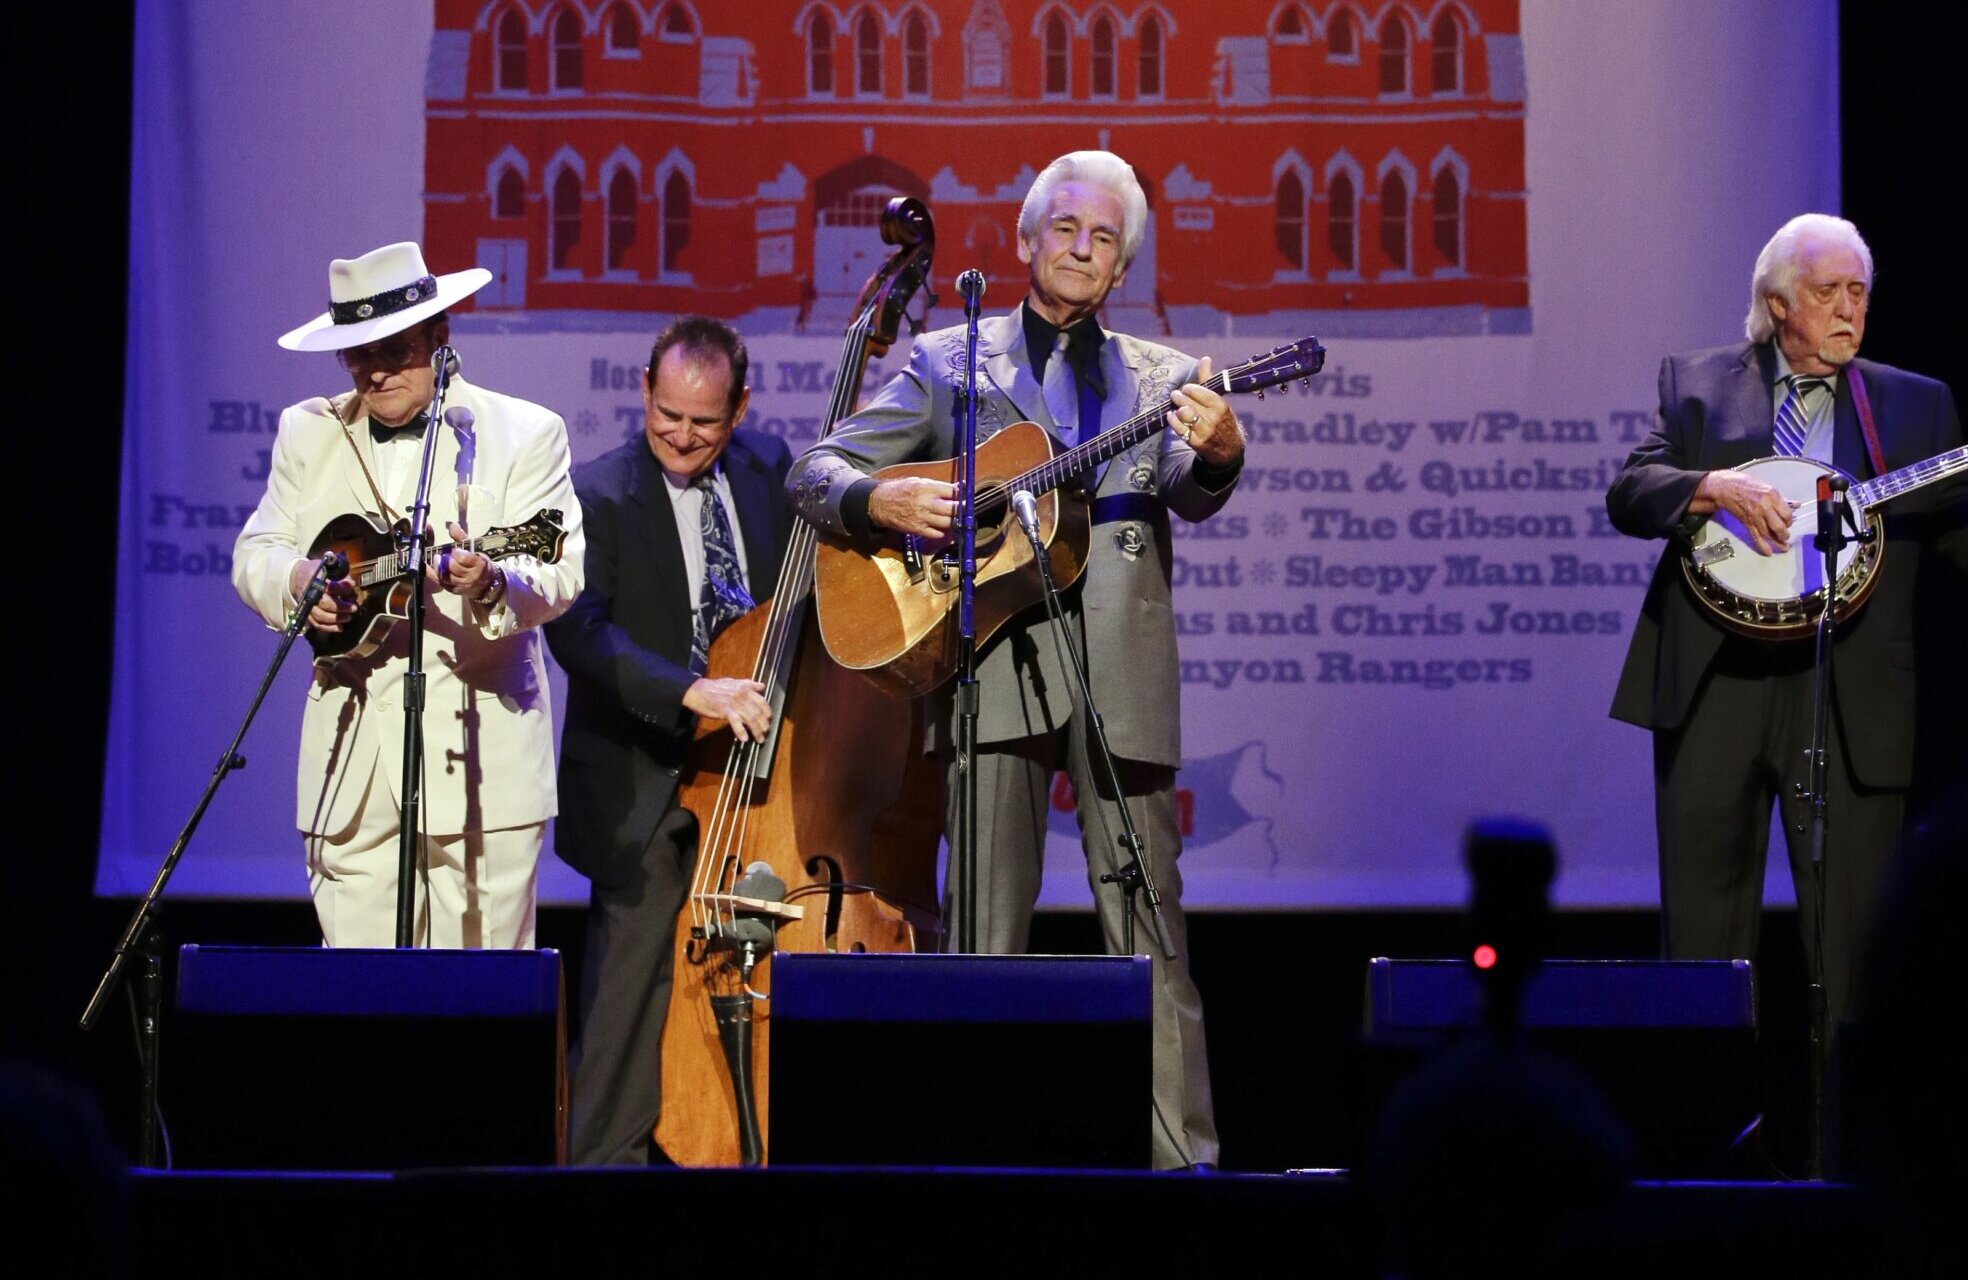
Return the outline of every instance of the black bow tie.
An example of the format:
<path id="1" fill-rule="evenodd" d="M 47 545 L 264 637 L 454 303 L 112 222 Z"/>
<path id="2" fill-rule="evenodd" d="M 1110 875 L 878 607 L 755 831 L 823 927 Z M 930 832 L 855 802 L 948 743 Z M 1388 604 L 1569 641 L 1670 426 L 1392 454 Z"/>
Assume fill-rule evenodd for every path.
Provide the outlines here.
<path id="1" fill-rule="evenodd" d="M 421 411 L 410 420 L 398 427 L 391 427 L 377 422 L 372 416 L 369 420 L 370 434 L 374 443 L 379 445 L 394 439 L 405 438 L 421 441 L 427 424 L 427 411 Z"/>

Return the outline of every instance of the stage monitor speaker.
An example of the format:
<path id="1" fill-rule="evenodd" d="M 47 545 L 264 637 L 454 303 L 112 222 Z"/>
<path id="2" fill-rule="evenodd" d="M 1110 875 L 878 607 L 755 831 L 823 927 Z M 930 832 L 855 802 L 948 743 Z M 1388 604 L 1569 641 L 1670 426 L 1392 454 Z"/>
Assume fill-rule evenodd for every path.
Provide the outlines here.
<path id="1" fill-rule="evenodd" d="M 563 988 L 558 952 L 212 947 L 189 945 L 181 948 L 176 1018 L 164 1031 L 161 1101 L 177 1169 L 373 1170 L 510 1164 L 555 1164 L 564 1160 L 565 1105 Z"/>
<path id="2" fill-rule="evenodd" d="M 809 1164 L 1147 1168 L 1152 1120 L 1151 1043 L 1151 962 L 1145 957 L 787 954 L 773 958 L 768 1155 L 774 1165 Z"/>
<path id="3" fill-rule="evenodd" d="M 1526 1043 L 1570 1061 L 1589 1077 L 1635 1136 L 1643 1173 L 1662 1175 L 1719 1172 L 1731 1147 L 1757 1121 L 1755 983 L 1749 961 L 1550 961 L 1540 964 L 1523 989 L 1521 1025 Z M 1481 1020 L 1481 992 L 1476 972 L 1463 960 L 1378 960 L 1368 964 L 1365 1031 L 1369 1069 L 1362 1083 L 1366 1115 L 1377 1114 L 1397 1076 Z"/>

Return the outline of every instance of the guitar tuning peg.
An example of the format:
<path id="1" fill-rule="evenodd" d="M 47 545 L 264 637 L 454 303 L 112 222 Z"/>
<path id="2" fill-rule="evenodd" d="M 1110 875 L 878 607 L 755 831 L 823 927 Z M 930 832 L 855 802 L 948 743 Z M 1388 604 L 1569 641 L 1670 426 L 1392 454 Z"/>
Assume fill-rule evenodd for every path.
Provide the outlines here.
<path id="1" fill-rule="evenodd" d="M 1302 388 L 1309 392 L 1310 386 L 1310 381 L 1309 376 L 1300 380 Z"/>
<path id="2" fill-rule="evenodd" d="M 1257 399 L 1262 400 L 1265 398 L 1265 393 L 1263 389 L 1259 389 L 1256 393 Z"/>

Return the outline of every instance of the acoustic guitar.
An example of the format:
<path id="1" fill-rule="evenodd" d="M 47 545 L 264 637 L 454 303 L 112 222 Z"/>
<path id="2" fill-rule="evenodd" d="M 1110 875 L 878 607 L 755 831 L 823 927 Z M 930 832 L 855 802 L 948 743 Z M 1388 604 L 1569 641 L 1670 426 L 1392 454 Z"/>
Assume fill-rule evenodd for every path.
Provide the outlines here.
<path id="1" fill-rule="evenodd" d="M 422 577 L 421 565 L 414 572 L 408 563 L 409 525 L 403 519 L 386 528 L 363 513 L 347 513 L 327 523 L 311 544 L 308 557 L 317 559 L 329 551 L 339 551 L 349 559 L 348 579 L 355 588 L 355 612 L 336 632 L 307 629 L 315 665 L 325 667 L 343 660 L 366 657 L 381 647 L 396 622 L 406 619 L 411 592 Z M 559 509 L 543 509 L 523 524 L 493 529 L 466 542 L 427 548 L 423 564 L 429 564 L 447 550 L 469 550 L 496 560 L 525 555 L 550 565 L 559 559 L 566 534 Z"/>
<path id="2" fill-rule="evenodd" d="M 898 697 L 928 692 L 954 675 L 957 658 L 960 550 L 953 539 L 933 544 L 915 536 L 877 530 L 878 539 L 850 539 L 822 533 L 816 553 L 816 615 L 826 649 L 837 663 L 862 674 Z M 1164 415 L 1176 406 L 1169 399 L 1055 456 L 1053 437 L 1034 422 L 1015 423 L 980 443 L 977 449 L 975 630 L 979 647 L 1013 616 L 1044 599 L 1032 548 L 1010 514 L 1010 496 L 1023 489 L 1037 498 L 1040 530 L 1055 581 L 1062 591 L 1084 571 L 1090 536 L 1090 497 L 1076 481 L 1165 427 Z M 1320 372 L 1326 352 L 1309 336 L 1212 376 L 1203 385 L 1220 394 L 1254 392 Z M 878 481 L 916 476 L 956 483 L 960 459 L 890 466 L 872 473 Z"/>

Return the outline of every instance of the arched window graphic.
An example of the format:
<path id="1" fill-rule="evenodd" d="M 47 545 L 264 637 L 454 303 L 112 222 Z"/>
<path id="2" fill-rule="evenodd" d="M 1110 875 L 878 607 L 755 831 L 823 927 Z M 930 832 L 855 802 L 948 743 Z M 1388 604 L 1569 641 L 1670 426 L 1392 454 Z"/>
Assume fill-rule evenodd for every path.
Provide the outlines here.
<path id="1" fill-rule="evenodd" d="M 1307 195 L 1304 183 L 1296 171 L 1287 168 L 1280 176 L 1277 183 L 1275 234 L 1278 249 L 1294 270 L 1303 271 L 1307 265 L 1306 242 L 1306 217 Z"/>
<path id="2" fill-rule="evenodd" d="M 1302 43 L 1308 39 L 1306 25 L 1298 9 L 1294 6 L 1287 6 L 1278 12 L 1272 28 L 1272 37 L 1282 43 Z"/>
<path id="3" fill-rule="evenodd" d="M 656 27 L 662 38 L 669 41 L 687 41 L 693 38 L 696 33 L 690 14 L 681 4 L 672 3 L 663 12 Z"/>
<path id="4" fill-rule="evenodd" d="M 1394 95 L 1406 94 L 1409 90 L 1408 65 L 1409 40 L 1407 27 L 1397 13 L 1390 13 L 1382 25 L 1379 40 L 1379 90 L 1381 94 Z"/>
<path id="5" fill-rule="evenodd" d="M 557 90 L 579 90 L 583 85 L 581 36 L 581 20 L 572 6 L 562 9 L 553 24 L 551 40 L 551 65 L 553 73 L 552 87 Z"/>
<path id="6" fill-rule="evenodd" d="M 639 48 L 639 24 L 635 13 L 629 4 L 619 2 L 608 11 L 604 25 L 607 52 L 613 54 L 636 53 Z"/>
<path id="7" fill-rule="evenodd" d="M 515 219 L 524 215 L 524 180 L 516 168 L 508 167 L 499 176 L 495 189 L 493 217 L 503 219 Z"/>
<path id="8" fill-rule="evenodd" d="M 571 253 L 579 239 L 581 227 L 581 201 L 580 178 L 571 167 L 563 169 L 554 181 L 552 189 L 549 252 L 549 268 L 556 271 L 571 270 Z"/>
<path id="9" fill-rule="evenodd" d="M 1328 243 L 1340 271 L 1351 272 L 1357 269 L 1356 247 L 1357 243 L 1357 194 L 1352 176 L 1344 170 L 1331 176 L 1328 191 Z"/>
<path id="10" fill-rule="evenodd" d="M 636 234 L 637 195 L 635 176 L 626 166 L 617 170 L 608 184 L 606 202 L 606 265 L 608 270 L 622 270 Z"/>
<path id="11" fill-rule="evenodd" d="M 1396 271 L 1406 271 L 1409 267 L 1408 235 L 1409 229 L 1409 193 L 1407 183 L 1400 170 L 1391 170 L 1382 180 L 1380 199 L 1380 243 L 1389 263 Z"/>
<path id="12" fill-rule="evenodd" d="M 1142 22 L 1138 44 L 1138 94 L 1143 97 L 1160 97 L 1163 92 L 1163 65 L 1164 41 L 1160 20 L 1151 14 Z"/>
<path id="13" fill-rule="evenodd" d="M 682 251 L 689 243 L 691 227 L 692 196 L 688 180 L 682 172 L 672 172 L 664 184 L 662 200 L 662 271 L 667 274 L 679 272 Z"/>
<path id="14" fill-rule="evenodd" d="M 808 90 L 811 95 L 831 95 L 834 91 L 834 83 L 832 49 L 834 34 L 831 20 L 825 12 L 816 10 L 809 21 L 807 44 Z"/>
<path id="15" fill-rule="evenodd" d="M 1113 97 L 1116 93 L 1116 34 L 1114 24 L 1109 16 L 1102 14 L 1095 20 L 1091 32 L 1090 92 L 1093 97 Z"/>
<path id="16" fill-rule="evenodd" d="M 1436 94 L 1455 94 L 1461 92 L 1461 36 L 1460 27 L 1452 11 L 1445 10 L 1436 19 L 1431 33 L 1432 53 L 1432 92 Z"/>
<path id="17" fill-rule="evenodd" d="M 527 37 L 525 21 L 517 9 L 506 10 L 495 25 L 494 44 L 494 85 L 496 92 L 525 92 L 527 88 Z"/>
<path id="18" fill-rule="evenodd" d="M 1329 16 L 1327 27 L 1327 48 L 1329 58 L 1349 62 L 1356 61 L 1358 57 L 1357 32 L 1351 12 L 1344 8 L 1338 8 Z"/>
<path id="19" fill-rule="evenodd" d="M 1043 55 L 1044 59 L 1043 94 L 1049 97 L 1063 97 L 1068 95 L 1070 88 L 1068 31 L 1066 21 L 1062 15 L 1055 13 L 1048 18 L 1044 30 Z"/>
<path id="20" fill-rule="evenodd" d="M 1433 188 L 1433 234 L 1435 246 L 1445 264 L 1454 267 L 1463 266 L 1462 239 L 1461 186 L 1454 168 L 1446 163 L 1435 176 Z"/>
<path id="21" fill-rule="evenodd" d="M 928 23 L 920 12 L 909 14 L 904 25 L 903 42 L 904 64 L 904 95 L 911 97 L 928 97 L 930 92 L 929 77 L 929 40 Z"/>
<path id="22" fill-rule="evenodd" d="M 864 95 L 879 95 L 881 91 L 881 58 L 880 25 L 873 13 L 864 13 L 856 25 L 856 93 Z"/>

